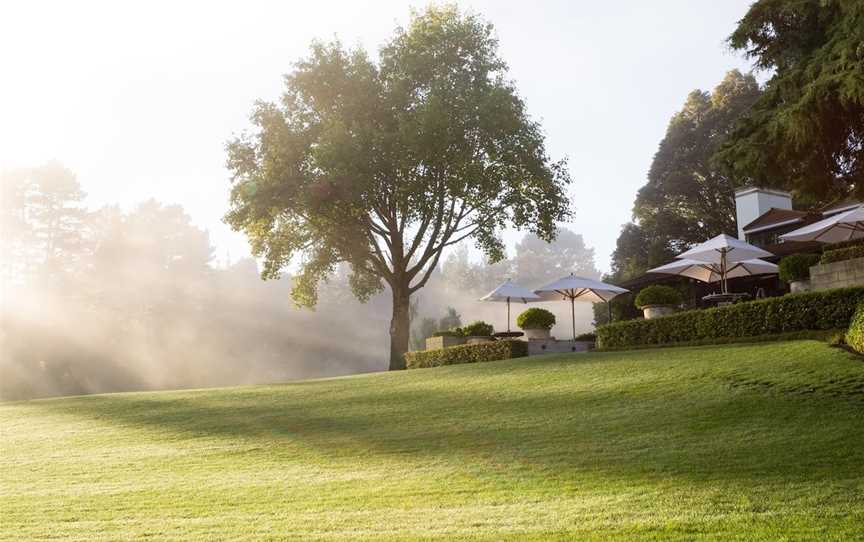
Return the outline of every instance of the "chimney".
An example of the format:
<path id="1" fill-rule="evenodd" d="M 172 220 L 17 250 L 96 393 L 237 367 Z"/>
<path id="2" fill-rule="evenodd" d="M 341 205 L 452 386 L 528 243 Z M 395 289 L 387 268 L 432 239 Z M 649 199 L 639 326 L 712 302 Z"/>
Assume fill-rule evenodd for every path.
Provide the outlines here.
<path id="1" fill-rule="evenodd" d="M 743 228 L 761 216 L 772 208 L 792 210 L 792 201 L 791 194 L 781 190 L 753 187 L 745 187 L 736 191 L 735 195 L 736 209 L 736 219 L 738 230 L 738 238 L 746 241 Z"/>

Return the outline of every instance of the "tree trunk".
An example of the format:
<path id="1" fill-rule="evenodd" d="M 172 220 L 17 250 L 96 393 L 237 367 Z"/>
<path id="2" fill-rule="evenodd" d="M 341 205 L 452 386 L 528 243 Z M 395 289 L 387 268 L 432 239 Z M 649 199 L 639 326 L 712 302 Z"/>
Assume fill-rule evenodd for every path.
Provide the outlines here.
<path id="1" fill-rule="evenodd" d="M 408 285 L 397 285 L 392 287 L 392 316 L 390 330 L 390 355 L 389 370 L 400 370 L 406 368 L 404 354 L 408 351 L 410 334 L 410 319 L 409 315 L 410 303 L 410 295 Z"/>

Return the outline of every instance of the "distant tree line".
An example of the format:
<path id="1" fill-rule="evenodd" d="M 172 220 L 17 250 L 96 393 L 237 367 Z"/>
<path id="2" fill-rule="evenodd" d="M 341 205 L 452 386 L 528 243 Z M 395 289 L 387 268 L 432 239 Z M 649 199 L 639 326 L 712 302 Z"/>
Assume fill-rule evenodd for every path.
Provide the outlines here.
<path id="1" fill-rule="evenodd" d="M 363 304 L 352 294 L 350 266 L 338 265 L 321 291 L 316 310 L 300 309 L 292 301 L 293 276 L 262 282 L 257 263 L 251 259 L 217 265 L 208 233 L 192 224 L 182 207 L 148 200 L 125 212 L 114 205 L 92 210 L 85 206 L 85 193 L 74 174 L 56 162 L 40 167 L 4 172 L 0 177 L 0 249 L 2 253 L 2 301 L 0 311 L 0 399 L 52 395 L 281 381 L 289 379 L 386 369 L 389 341 L 385 327 L 391 313 L 387 293 L 372 296 Z M 528 233 L 517 246 L 513 257 L 494 264 L 473 260 L 467 246 L 458 245 L 431 274 L 427 288 L 412 301 L 411 342 L 418 346 L 435 331 L 461 325 L 458 309 L 473 319 L 480 318 L 464 308 L 509 276 L 535 286 L 571 271 L 597 277 L 593 253 L 580 236 L 562 229 L 553 246 Z"/>
<path id="2" fill-rule="evenodd" d="M 337 269 L 315 312 L 297 310 L 290 301 L 291 278 L 261 282 L 255 261 L 246 259 L 221 267 L 214 266 L 213 249 L 207 232 L 193 225 L 181 207 L 147 200 L 128 212 L 112 206 L 90 211 L 83 205 L 84 193 L 72 172 L 57 164 L 2 174 L 0 205 L 2 268 L 2 304 L 0 314 L 0 398 L 13 398 L 108 391 L 267 382 L 378 369 L 386 351 L 386 334 L 379 328 L 386 320 L 386 300 L 372 299 L 366 306 L 355 301 L 349 291 L 346 269 Z"/>

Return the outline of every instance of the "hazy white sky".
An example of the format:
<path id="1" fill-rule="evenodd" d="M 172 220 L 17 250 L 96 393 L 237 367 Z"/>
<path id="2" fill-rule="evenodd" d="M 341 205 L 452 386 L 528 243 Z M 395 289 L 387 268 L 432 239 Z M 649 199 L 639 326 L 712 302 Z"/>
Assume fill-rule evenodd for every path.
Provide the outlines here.
<path id="1" fill-rule="evenodd" d="M 244 238 L 220 223 L 227 206 L 228 177 L 225 167 L 224 142 L 247 127 L 253 100 L 278 98 L 284 73 L 306 52 L 312 39 L 338 37 L 348 45 L 359 44 L 374 52 L 407 17 L 411 6 L 423 7 L 425 2 L 372 1 L 236 2 L 52 2 L 14 0 L 0 3 L 0 169 L 33 166 L 55 158 L 77 173 L 92 206 L 116 202 L 127 208 L 147 198 L 183 205 L 198 225 L 208 228 L 221 260 L 229 249 L 233 260 L 248 253 Z M 749 69 L 748 63 L 728 50 L 724 41 L 747 10 L 751 0 L 560 1 L 468 0 L 460 3 L 484 15 L 496 26 L 502 54 L 532 114 L 543 122 L 552 158 L 569 155 L 576 217 L 568 226 L 597 249 L 598 266 L 606 271 L 621 225 L 629 220 L 635 192 L 643 183 L 652 158 L 670 117 L 693 88 L 712 89 L 730 68 Z"/>

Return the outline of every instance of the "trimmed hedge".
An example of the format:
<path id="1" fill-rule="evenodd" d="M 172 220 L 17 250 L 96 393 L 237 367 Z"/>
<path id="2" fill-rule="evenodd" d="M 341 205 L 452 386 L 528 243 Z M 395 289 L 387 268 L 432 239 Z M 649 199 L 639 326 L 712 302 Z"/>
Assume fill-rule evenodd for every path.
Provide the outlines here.
<path id="1" fill-rule="evenodd" d="M 828 250 L 823 253 L 820 261 L 821 265 L 858 258 L 864 257 L 864 245 L 858 245 L 839 249 Z"/>
<path id="2" fill-rule="evenodd" d="M 598 348 L 614 348 L 756 336 L 810 330 L 842 329 L 848 327 L 858 304 L 864 300 L 864 288 L 857 287 L 822 291 L 801 293 L 707 309 L 690 311 L 648 320 L 633 320 L 613 323 L 597 327 Z"/>
<path id="3" fill-rule="evenodd" d="M 485 343 L 455 346 L 434 350 L 410 352 L 405 354 L 407 368 L 411 369 L 470 363 L 494 361 L 528 356 L 528 345 L 526 341 L 512 340 L 502 340 Z"/>
<path id="4" fill-rule="evenodd" d="M 755 344 L 767 342 L 775 342 L 801 340 L 813 340 L 831 343 L 835 338 L 845 336 L 845 330 L 835 329 L 828 330 L 810 330 L 742 337 L 729 337 L 706 339 L 663 344 L 656 344 L 607 348 L 599 349 L 599 351 L 606 352 L 633 350 L 669 348 L 694 347 L 741 344 Z"/>
<path id="5" fill-rule="evenodd" d="M 779 278 L 785 282 L 789 283 L 802 280 L 806 280 L 810 278 L 810 268 L 820 262 L 820 256 L 816 254 L 794 254 L 782 259 L 779 264 Z"/>
<path id="6" fill-rule="evenodd" d="M 832 250 L 846 248 L 856 246 L 864 246 L 864 238 L 859 238 L 855 239 L 834 243 L 831 243 L 824 246 L 823 251 L 828 250 Z"/>
<path id="7" fill-rule="evenodd" d="M 860 353 L 864 354 L 864 302 L 860 302 L 858 306 L 845 337 L 846 344 L 856 351 Z"/>

